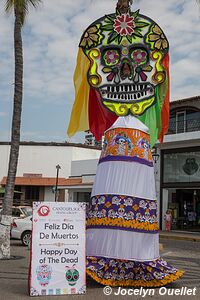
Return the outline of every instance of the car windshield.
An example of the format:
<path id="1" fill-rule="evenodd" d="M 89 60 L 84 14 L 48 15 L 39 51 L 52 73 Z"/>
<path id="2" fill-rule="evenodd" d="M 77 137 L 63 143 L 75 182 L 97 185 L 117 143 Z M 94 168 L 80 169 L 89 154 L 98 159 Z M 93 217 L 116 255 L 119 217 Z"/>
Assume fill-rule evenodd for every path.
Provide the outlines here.
<path id="1" fill-rule="evenodd" d="M 27 216 L 27 217 L 32 215 L 32 208 L 30 207 L 23 207 L 22 210 L 25 216 Z"/>

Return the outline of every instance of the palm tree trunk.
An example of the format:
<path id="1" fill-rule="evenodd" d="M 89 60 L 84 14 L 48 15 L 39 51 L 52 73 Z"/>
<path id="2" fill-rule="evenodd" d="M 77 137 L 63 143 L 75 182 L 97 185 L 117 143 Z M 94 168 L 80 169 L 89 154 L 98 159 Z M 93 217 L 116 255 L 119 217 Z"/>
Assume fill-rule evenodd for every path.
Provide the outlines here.
<path id="1" fill-rule="evenodd" d="M 15 61 L 15 77 L 14 98 L 13 109 L 12 128 L 11 143 L 9 163 L 7 179 L 5 190 L 5 194 L 3 204 L 3 210 L 2 217 L 0 225 L 0 259 L 5 258 L 10 258 L 10 229 L 12 210 L 14 192 L 15 180 L 17 169 L 18 160 L 19 152 L 20 136 L 21 118 L 22 105 L 23 89 L 23 57 L 22 40 L 21 31 L 22 27 L 21 16 L 19 12 L 15 9 L 14 41 Z"/>

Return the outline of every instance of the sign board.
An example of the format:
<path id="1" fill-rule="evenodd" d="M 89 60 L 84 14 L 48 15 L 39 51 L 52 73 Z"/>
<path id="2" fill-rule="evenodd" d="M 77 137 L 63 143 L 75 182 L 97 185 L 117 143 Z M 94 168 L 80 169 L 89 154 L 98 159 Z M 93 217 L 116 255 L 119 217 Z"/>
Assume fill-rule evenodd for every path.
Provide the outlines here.
<path id="1" fill-rule="evenodd" d="M 66 203 L 56 202 L 33 202 L 33 208 L 32 231 L 32 238 L 31 257 L 29 282 L 30 296 L 50 295 L 83 294 L 86 290 L 86 280 L 85 261 L 86 257 L 85 250 L 85 224 L 86 220 L 85 215 L 86 206 L 85 203 L 76 203 L 72 202 Z"/>

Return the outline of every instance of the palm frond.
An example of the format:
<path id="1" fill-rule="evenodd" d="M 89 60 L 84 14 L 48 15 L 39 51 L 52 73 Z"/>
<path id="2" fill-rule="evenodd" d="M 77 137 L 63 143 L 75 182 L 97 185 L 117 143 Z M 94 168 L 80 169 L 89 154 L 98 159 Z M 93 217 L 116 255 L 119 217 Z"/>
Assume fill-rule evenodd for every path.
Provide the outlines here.
<path id="1" fill-rule="evenodd" d="M 5 5 L 5 10 L 6 12 L 10 12 L 12 9 L 13 11 L 15 0 L 6 0 Z"/>
<path id="2" fill-rule="evenodd" d="M 29 7 L 33 6 L 31 7 L 37 8 L 42 1 L 43 0 L 6 0 L 5 7 L 5 11 L 9 13 L 10 12 L 14 10 L 16 10 L 21 14 L 22 22 L 22 26 L 24 23 L 25 19 L 29 12 Z"/>
<path id="3" fill-rule="evenodd" d="M 42 1 L 43 0 L 28 0 L 29 3 L 35 8 L 37 8 Z"/>

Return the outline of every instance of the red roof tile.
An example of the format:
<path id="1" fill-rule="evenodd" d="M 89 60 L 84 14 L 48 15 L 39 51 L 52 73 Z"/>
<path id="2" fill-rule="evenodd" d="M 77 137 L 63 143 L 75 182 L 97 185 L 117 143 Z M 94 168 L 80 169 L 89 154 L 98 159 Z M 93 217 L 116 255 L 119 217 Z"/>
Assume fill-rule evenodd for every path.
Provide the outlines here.
<path id="1" fill-rule="evenodd" d="M 55 186 L 56 184 L 56 178 L 48 177 L 16 177 L 15 184 L 15 185 L 28 186 Z M 69 179 L 63 178 L 58 178 L 58 186 L 78 185 L 83 183 L 81 178 L 67 178 Z M 2 182 L 1 180 L 0 184 L 5 186 L 7 177 L 3 177 Z"/>

